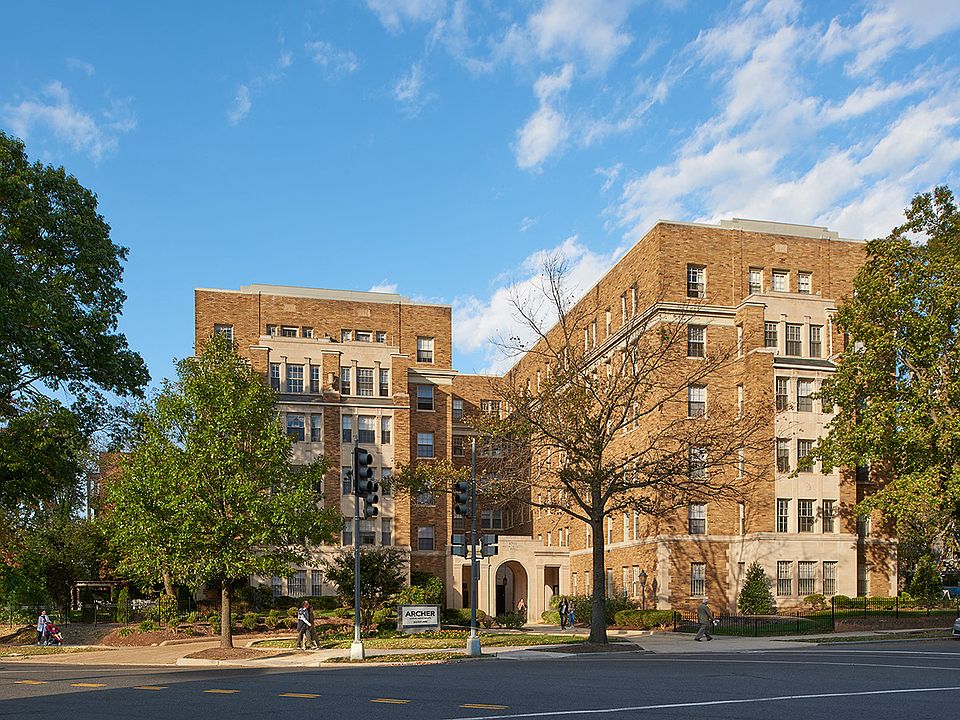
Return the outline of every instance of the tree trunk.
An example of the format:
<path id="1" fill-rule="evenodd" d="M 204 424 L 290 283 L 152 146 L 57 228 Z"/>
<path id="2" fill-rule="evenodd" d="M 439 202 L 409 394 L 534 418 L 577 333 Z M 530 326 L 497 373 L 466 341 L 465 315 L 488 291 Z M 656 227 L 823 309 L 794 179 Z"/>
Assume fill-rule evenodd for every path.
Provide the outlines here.
<path id="1" fill-rule="evenodd" d="M 170 596 L 176 596 L 175 590 L 170 573 L 167 569 L 162 571 L 162 580 L 164 588 L 164 594 Z"/>
<path id="2" fill-rule="evenodd" d="M 227 579 L 221 579 L 221 635 L 220 648 L 232 648 L 232 629 L 231 612 L 230 581 Z"/>
<path id="3" fill-rule="evenodd" d="M 604 558 L 604 534 L 603 517 L 591 523 L 593 536 L 593 573 L 594 579 L 592 595 L 591 624 L 589 643 L 608 643 L 606 628 L 606 578 Z"/>

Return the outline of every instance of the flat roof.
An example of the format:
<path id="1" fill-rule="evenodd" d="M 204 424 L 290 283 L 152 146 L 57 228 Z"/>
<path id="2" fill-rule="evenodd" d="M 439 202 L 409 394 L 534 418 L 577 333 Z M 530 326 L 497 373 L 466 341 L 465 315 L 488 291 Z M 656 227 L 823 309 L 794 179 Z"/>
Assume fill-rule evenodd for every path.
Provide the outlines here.
<path id="1" fill-rule="evenodd" d="M 259 294 L 279 296 L 369 303 L 398 304 L 450 308 L 450 304 L 435 303 L 416 300 L 394 293 L 342 290 L 322 288 L 311 288 L 294 286 L 261 284 L 242 285 L 238 290 L 229 290 L 213 288 L 195 288 L 204 291 L 249 294 Z"/>

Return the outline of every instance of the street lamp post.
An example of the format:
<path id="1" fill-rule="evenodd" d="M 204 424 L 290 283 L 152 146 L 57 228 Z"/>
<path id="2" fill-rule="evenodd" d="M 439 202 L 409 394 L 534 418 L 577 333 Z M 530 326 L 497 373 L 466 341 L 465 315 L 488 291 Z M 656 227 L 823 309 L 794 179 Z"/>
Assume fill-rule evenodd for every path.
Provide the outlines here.
<path id="1" fill-rule="evenodd" d="M 647 574 L 644 569 L 640 571 L 639 577 L 641 588 L 641 609 L 645 611 L 645 586 L 647 579 Z"/>

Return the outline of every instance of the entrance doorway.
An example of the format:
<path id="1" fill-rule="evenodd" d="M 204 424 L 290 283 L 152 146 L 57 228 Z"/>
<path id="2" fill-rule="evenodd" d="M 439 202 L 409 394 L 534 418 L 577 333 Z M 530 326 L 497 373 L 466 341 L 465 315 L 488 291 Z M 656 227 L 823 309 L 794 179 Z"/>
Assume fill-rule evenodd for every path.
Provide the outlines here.
<path id="1" fill-rule="evenodd" d="M 503 563 L 498 567 L 495 576 L 495 583 L 496 615 L 516 611 L 518 601 L 523 599 L 525 604 L 529 606 L 527 573 L 519 562 L 510 560 Z"/>

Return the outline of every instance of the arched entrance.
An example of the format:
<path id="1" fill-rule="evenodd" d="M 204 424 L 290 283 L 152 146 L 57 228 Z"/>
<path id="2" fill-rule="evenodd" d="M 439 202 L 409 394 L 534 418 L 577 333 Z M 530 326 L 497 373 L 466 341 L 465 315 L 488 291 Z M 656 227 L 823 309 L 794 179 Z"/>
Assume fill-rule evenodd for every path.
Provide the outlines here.
<path id="1" fill-rule="evenodd" d="M 511 559 L 499 565 L 495 573 L 496 615 L 515 611 L 519 600 L 522 599 L 529 608 L 528 585 L 527 573 L 522 564 Z"/>

